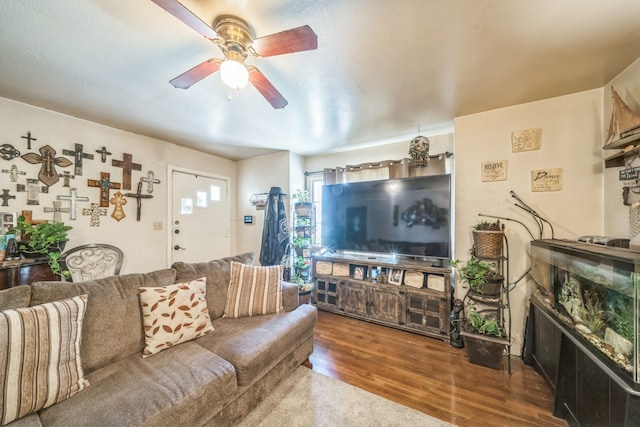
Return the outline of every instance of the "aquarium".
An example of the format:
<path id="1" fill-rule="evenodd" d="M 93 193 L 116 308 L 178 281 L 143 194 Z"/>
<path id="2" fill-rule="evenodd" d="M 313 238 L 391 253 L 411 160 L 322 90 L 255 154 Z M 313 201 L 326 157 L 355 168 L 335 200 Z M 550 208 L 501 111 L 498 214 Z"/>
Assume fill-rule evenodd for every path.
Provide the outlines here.
<path id="1" fill-rule="evenodd" d="M 640 252 L 627 249 L 608 247 L 590 243 L 562 240 L 551 239 L 531 241 L 531 274 L 537 288 L 532 291 L 532 297 L 535 298 L 554 314 L 559 321 L 585 340 L 588 347 L 608 360 L 635 382 L 640 382 L 638 367 L 638 275 L 640 267 Z"/>

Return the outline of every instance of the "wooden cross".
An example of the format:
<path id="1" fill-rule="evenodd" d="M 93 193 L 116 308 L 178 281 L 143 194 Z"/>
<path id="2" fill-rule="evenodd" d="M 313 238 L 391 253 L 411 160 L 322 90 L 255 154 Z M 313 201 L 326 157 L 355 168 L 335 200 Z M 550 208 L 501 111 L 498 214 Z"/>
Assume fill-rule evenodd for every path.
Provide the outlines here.
<path id="1" fill-rule="evenodd" d="M 53 217 L 53 223 L 61 223 L 62 221 L 61 214 L 62 212 L 66 213 L 70 213 L 70 208 L 61 208 L 61 201 L 53 201 L 53 208 L 48 207 L 44 207 L 44 212 L 53 212 L 54 216 Z"/>
<path id="2" fill-rule="evenodd" d="M 31 147 L 31 141 L 37 141 L 37 139 L 36 138 L 32 138 L 31 133 L 32 132 L 28 131 L 26 136 L 23 136 L 20 138 L 28 140 L 27 141 L 28 147 L 27 147 L 30 151 Z"/>
<path id="3" fill-rule="evenodd" d="M 2 191 L 3 193 L 0 197 L 3 201 L 1 205 L 2 206 L 8 206 L 8 200 L 11 199 L 16 199 L 16 196 L 14 195 L 9 195 L 9 189 L 3 189 Z"/>
<path id="4" fill-rule="evenodd" d="M 26 179 L 26 185 L 22 184 L 17 184 L 17 192 L 27 192 L 27 205 L 39 205 L 39 193 L 48 193 L 48 186 L 38 186 L 38 179 Z"/>
<path id="5" fill-rule="evenodd" d="M 121 220 L 126 217 L 126 215 L 122 207 L 123 205 L 127 204 L 127 200 L 124 198 L 124 194 L 119 191 L 117 191 L 111 199 L 110 202 L 111 204 L 115 205 L 114 210 L 110 216 L 119 222 Z"/>
<path id="6" fill-rule="evenodd" d="M 82 176 L 82 169 L 83 159 L 88 159 L 93 160 L 94 156 L 93 154 L 83 153 L 83 144 L 75 143 L 75 151 L 69 150 L 64 150 L 63 148 L 62 154 L 67 155 L 74 156 L 75 162 L 74 173 L 78 176 Z"/>
<path id="7" fill-rule="evenodd" d="M 100 227 L 100 216 L 107 216 L 107 209 L 105 208 L 99 207 L 97 203 L 91 203 L 90 208 L 83 208 L 83 212 L 82 214 L 86 216 L 90 216 L 90 227 Z"/>
<path id="8" fill-rule="evenodd" d="M 153 190 L 153 185 L 156 184 L 160 184 L 161 182 L 160 180 L 155 178 L 154 176 L 154 172 L 153 171 L 149 171 L 148 170 L 147 177 L 142 177 L 141 176 L 140 181 L 148 183 L 147 184 L 147 192 L 152 194 Z"/>
<path id="9" fill-rule="evenodd" d="M 131 190 L 131 170 L 141 171 L 142 165 L 138 164 L 132 162 L 132 155 L 128 153 L 123 153 L 123 160 L 112 160 L 112 166 L 119 167 L 123 169 L 123 173 L 122 184 L 124 190 Z"/>
<path id="10" fill-rule="evenodd" d="M 3 174 L 4 173 L 8 173 L 10 178 L 11 183 L 12 182 L 17 182 L 18 180 L 18 176 L 21 175 L 26 175 L 26 172 L 20 171 L 18 169 L 17 165 L 13 164 L 12 165 L 10 169 L 2 169 Z"/>
<path id="11" fill-rule="evenodd" d="M 69 196 L 62 195 L 58 195 L 56 198 L 59 200 L 70 200 L 70 212 L 69 210 L 71 220 L 75 220 L 76 218 L 77 205 L 77 201 L 89 201 L 89 197 L 77 196 L 77 188 L 70 188 L 69 192 L 71 192 Z"/>
<path id="12" fill-rule="evenodd" d="M 104 172 L 100 172 L 100 180 L 96 180 L 88 179 L 88 186 L 92 187 L 96 187 L 100 188 L 100 207 L 108 207 L 110 198 L 109 193 L 109 189 L 121 189 L 121 183 L 110 182 L 110 173 Z"/>
<path id="13" fill-rule="evenodd" d="M 9 144 L 3 144 L 1 145 L 0 146 L 0 157 L 1 159 L 9 161 L 16 157 L 20 156 L 20 151 L 16 149 L 16 148 Z"/>
<path id="14" fill-rule="evenodd" d="M 48 220 L 37 220 L 33 219 L 31 210 L 24 210 L 20 213 L 25 219 L 24 221 L 29 224 L 34 225 L 42 223 L 48 223 Z"/>
<path id="15" fill-rule="evenodd" d="M 63 187 L 70 187 L 69 180 L 71 179 L 75 179 L 75 175 L 71 175 L 70 172 L 66 171 L 64 171 L 61 177 L 63 178 Z"/>
<path id="16" fill-rule="evenodd" d="M 34 153 L 28 153 L 22 156 L 21 157 L 28 162 L 34 164 L 41 163 L 42 165 L 38 177 L 42 182 L 48 186 L 55 184 L 60 179 L 54 166 L 67 167 L 73 163 L 66 158 L 60 157 L 55 157 L 56 151 L 51 146 L 47 145 L 39 149 L 41 156 Z"/>
<path id="17" fill-rule="evenodd" d="M 111 155 L 112 153 L 108 151 L 107 150 L 105 146 L 104 146 L 100 149 L 102 150 L 96 150 L 96 153 L 100 154 L 102 163 L 106 163 L 107 155 Z"/>
<path id="18" fill-rule="evenodd" d="M 141 215 L 141 199 L 146 198 L 153 198 L 153 196 L 151 195 L 143 195 L 142 192 L 142 184 L 141 180 L 138 184 L 137 189 L 137 193 L 126 193 L 125 196 L 128 197 L 132 197 L 137 199 L 137 221 L 140 221 Z"/>

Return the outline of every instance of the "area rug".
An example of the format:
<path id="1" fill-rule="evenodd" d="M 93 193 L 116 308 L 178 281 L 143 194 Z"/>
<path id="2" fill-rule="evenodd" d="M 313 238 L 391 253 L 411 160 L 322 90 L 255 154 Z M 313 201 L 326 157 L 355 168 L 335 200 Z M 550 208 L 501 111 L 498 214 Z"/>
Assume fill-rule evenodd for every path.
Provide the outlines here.
<path id="1" fill-rule="evenodd" d="M 394 426 L 449 427 L 453 425 L 424 414 L 335 379 L 313 371 L 305 367 L 300 367 L 284 380 L 238 425 L 242 427 L 308 427 L 365 426 Z"/>

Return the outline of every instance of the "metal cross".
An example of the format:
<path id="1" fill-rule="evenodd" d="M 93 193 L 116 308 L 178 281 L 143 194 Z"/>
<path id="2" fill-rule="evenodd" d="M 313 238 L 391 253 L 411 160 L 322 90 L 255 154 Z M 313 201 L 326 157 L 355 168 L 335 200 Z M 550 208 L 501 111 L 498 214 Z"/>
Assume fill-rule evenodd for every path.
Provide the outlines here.
<path id="1" fill-rule="evenodd" d="M 2 169 L 3 174 L 4 173 L 8 173 L 10 177 L 10 181 L 13 182 L 17 182 L 18 180 L 18 176 L 21 175 L 26 175 L 26 172 L 20 171 L 18 169 L 17 165 L 13 164 L 12 165 L 10 169 Z"/>
<path id="2" fill-rule="evenodd" d="M 12 160 L 12 159 L 20 156 L 20 151 L 16 149 L 16 148 L 9 144 L 4 144 L 0 145 L 0 158 L 1 158 L 8 161 Z"/>
<path id="3" fill-rule="evenodd" d="M 65 170 L 61 176 L 63 178 L 64 182 L 63 187 L 70 187 L 69 180 L 71 179 L 75 179 L 75 175 L 71 175 L 70 172 L 66 171 Z"/>
<path id="4" fill-rule="evenodd" d="M 90 208 L 83 208 L 82 214 L 86 216 L 90 216 L 90 227 L 100 227 L 100 216 L 107 216 L 107 209 L 99 207 L 97 203 L 91 203 Z"/>
<path id="5" fill-rule="evenodd" d="M 153 171 L 148 171 L 147 176 L 148 177 L 142 177 L 141 176 L 140 181 L 148 183 L 147 184 L 147 192 L 152 194 L 153 190 L 153 185 L 156 184 L 160 184 L 161 182 L 160 180 L 155 178 L 154 173 Z"/>
<path id="6" fill-rule="evenodd" d="M 100 180 L 96 180 L 88 179 L 88 186 L 92 187 L 96 187 L 100 189 L 100 207 L 109 207 L 109 189 L 121 189 L 121 183 L 110 182 L 110 173 L 104 172 L 100 172 Z"/>
<path id="7" fill-rule="evenodd" d="M 146 198 L 153 198 L 153 196 L 151 195 L 143 195 L 142 192 L 142 182 L 138 182 L 137 191 L 137 193 L 126 193 L 125 196 L 128 197 L 132 197 L 137 199 L 137 221 L 140 221 L 141 215 L 141 199 Z"/>
<path id="8" fill-rule="evenodd" d="M 71 150 L 67 150 L 63 149 L 62 154 L 67 155 L 74 156 L 75 162 L 74 173 L 78 176 L 82 176 L 82 169 L 83 159 L 93 160 L 94 156 L 93 154 L 83 153 L 83 144 L 76 143 L 73 151 Z"/>
<path id="9" fill-rule="evenodd" d="M 132 155 L 128 153 L 123 153 L 123 160 L 112 160 L 112 166 L 119 167 L 123 169 L 123 173 L 122 184 L 124 190 L 131 190 L 131 170 L 141 171 L 143 165 L 137 164 L 132 162 Z"/>
<path id="10" fill-rule="evenodd" d="M 70 213 L 70 208 L 61 208 L 62 201 L 53 201 L 53 208 L 48 207 L 44 207 L 44 212 L 53 212 L 54 216 L 53 217 L 53 223 L 60 223 L 62 222 L 61 215 L 62 212 L 66 213 Z"/>
<path id="11" fill-rule="evenodd" d="M 38 177 L 42 182 L 48 186 L 55 184 L 59 179 L 58 173 L 55 169 L 55 166 L 66 167 L 70 166 L 72 162 L 66 158 L 60 157 L 55 157 L 56 153 L 55 149 L 48 145 L 39 148 L 41 155 L 38 155 L 34 153 L 28 153 L 22 156 L 21 157 L 28 162 L 34 164 L 41 163 L 42 165 Z"/>
<path id="12" fill-rule="evenodd" d="M 119 191 L 118 190 L 110 200 L 111 204 L 115 205 L 114 210 L 110 216 L 119 222 L 126 217 L 125 213 L 122 206 L 126 205 L 128 201 L 124 198 L 124 194 Z"/>
<path id="13" fill-rule="evenodd" d="M 28 147 L 27 147 L 30 151 L 31 147 L 31 141 L 37 141 L 37 139 L 36 138 L 32 138 L 31 133 L 32 132 L 28 131 L 26 136 L 23 136 L 20 138 L 28 140 L 27 141 Z"/>
<path id="14" fill-rule="evenodd" d="M 16 196 L 14 195 L 9 195 L 9 189 L 3 189 L 2 191 L 3 193 L 0 197 L 3 201 L 1 205 L 2 206 L 8 206 L 8 200 L 11 199 L 16 199 Z"/>
<path id="15" fill-rule="evenodd" d="M 107 155 L 111 155 L 112 153 L 108 151 L 107 150 L 105 146 L 104 146 L 100 149 L 102 150 L 96 150 L 96 153 L 100 154 L 102 163 L 106 163 L 106 161 Z"/>
<path id="16" fill-rule="evenodd" d="M 79 196 L 77 194 L 77 188 L 70 188 L 69 192 L 70 194 L 69 196 L 63 195 L 58 195 L 56 198 L 59 200 L 66 200 L 70 201 L 70 212 L 69 210 L 71 220 L 75 220 L 76 218 L 77 205 L 77 201 L 89 201 L 89 197 Z"/>
<path id="17" fill-rule="evenodd" d="M 40 186 L 37 179 L 27 179 L 26 184 L 17 184 L 17 192 L 27 192 L 27 205 L 39 205 L 39 193 L 48 193 L 48 186 Z"/>

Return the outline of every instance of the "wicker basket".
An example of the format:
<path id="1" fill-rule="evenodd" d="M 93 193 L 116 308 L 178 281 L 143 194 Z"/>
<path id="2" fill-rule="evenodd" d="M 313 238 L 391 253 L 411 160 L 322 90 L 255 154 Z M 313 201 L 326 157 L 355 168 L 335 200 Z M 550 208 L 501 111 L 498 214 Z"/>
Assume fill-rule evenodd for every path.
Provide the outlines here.
<path id="1" fill-rule="evenodd" d="M 474 252 L 476 257 L 481 258 L 498 258 L 502 256 L 503 242 L 504 231 L 495 231 L 473 230 L 474 246 Z"/>

